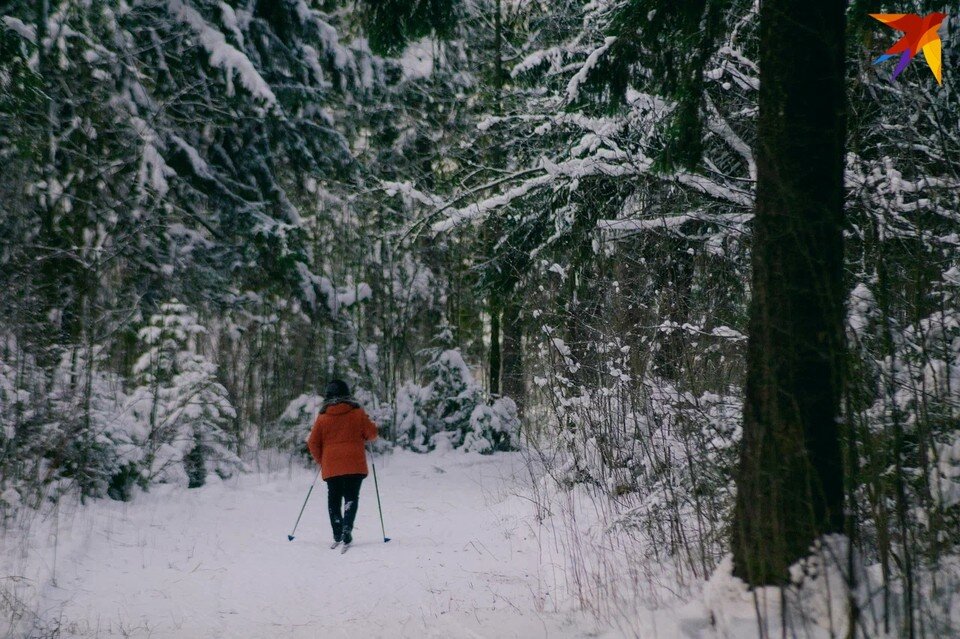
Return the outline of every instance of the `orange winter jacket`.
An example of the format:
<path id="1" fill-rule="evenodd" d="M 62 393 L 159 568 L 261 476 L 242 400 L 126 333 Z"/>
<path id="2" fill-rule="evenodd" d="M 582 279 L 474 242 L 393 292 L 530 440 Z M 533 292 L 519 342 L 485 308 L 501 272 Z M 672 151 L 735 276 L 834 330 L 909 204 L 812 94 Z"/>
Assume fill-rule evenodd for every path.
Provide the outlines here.
<path id="1" fill-rule="evenodd" d="M 366 476 L 368 472 L 364 444 L 377 438 L 377 428 L 362 408 L 343 402 L 329 406 L 317 416 L 307 441 L 308 449 L 321 468 L 321 473 L 324 480 L 341 475 L 360 474 Z"/>

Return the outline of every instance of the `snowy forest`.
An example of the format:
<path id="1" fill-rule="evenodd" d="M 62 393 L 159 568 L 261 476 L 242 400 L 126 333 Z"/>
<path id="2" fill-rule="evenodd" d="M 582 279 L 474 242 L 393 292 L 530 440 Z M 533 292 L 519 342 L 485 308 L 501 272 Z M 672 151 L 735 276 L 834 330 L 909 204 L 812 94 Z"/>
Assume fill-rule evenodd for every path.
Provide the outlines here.
<path id="1" fill-rule="evenodd" d="M 0 560 L 0 629 L 12 637 L 152 636 L 157 637 L 957 637 L 960 628 L 960 11 L 942 1 L 656 0 L 6 0 L 0 4 Z M 362 559 L 365 546 L 333 560 L 309 541 L 325 539 L 321 487 L 302 501 L 316 469 L 305 442 L 332 378 L 344 379 L 380 431 L 367 450 L 381 470 L 377 495 L 365 481 L 357 533 L 379 542 L 369 583 L 350 583 Z M 878 58 L 904 35 L 869 14 L 937 15 L 942 78 L 927 45 L 903 68 Z M 335 614 L 309 573 L 337 575 L 359 590 Z M 217 544 L 183 531 L 220 508 L 234 530 Z M 297 614 L 249 584 L 280 582 L 295 572 Z M 143 579 L 173 590 L 192 577 L 185 599 L 148 601 Z M 108 562 L 127 543 L 136 576 L 113 577 Z M 257 572 L 233 573 L 232 553 L 265 553 Z M 295 542 L 285 539 L 302 502 L 307 512 Z M 204 608 L 202 584 L 217 584 L 217 608 Z M 107 597 L 106 614 L 95 617 L 89 602 Z"/>

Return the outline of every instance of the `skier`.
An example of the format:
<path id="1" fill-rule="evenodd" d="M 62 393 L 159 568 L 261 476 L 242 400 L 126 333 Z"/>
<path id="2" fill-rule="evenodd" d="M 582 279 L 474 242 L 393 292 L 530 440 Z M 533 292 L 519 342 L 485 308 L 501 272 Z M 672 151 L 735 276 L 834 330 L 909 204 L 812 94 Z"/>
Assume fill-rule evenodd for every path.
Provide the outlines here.
<path id="1" fill-rule="evenodd" d="M 368 473 L 364 443 L 377 438 L 377 427 L 358 403 L 351 397 L 348 385 L 343 380 L 335 379 L 327 384 L 325 391 L 325 402 L 316 419 L 307 441 L 309 451 L 320 467 L 322 478 L 328 485 L 328 508 L 334 539 L 333 549 L 343 542 L 345 551 L 352 541 L 352 530 L 358 507 L 358 500 L 361 483 Z"/>

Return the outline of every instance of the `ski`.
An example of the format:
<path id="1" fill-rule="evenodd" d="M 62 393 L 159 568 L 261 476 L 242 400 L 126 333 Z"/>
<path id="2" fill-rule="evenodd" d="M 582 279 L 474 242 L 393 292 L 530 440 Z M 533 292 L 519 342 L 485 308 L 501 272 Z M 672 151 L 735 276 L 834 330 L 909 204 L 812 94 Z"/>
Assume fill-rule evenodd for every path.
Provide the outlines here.
<path id="1" fill-rule="evenodd" d="M 341 554 L 345 554 L 347 551 L 352 545 L 353 544 L 347 543 L 345 544 L 344 544 L 341 550 Z"/>
<path id="2" fill-rule="evenodd" d="M 337 541 L 334 541 L 329 547 L 330 549 L 334 549 L 338 547 L 339 546 L 341 542 Z"/>

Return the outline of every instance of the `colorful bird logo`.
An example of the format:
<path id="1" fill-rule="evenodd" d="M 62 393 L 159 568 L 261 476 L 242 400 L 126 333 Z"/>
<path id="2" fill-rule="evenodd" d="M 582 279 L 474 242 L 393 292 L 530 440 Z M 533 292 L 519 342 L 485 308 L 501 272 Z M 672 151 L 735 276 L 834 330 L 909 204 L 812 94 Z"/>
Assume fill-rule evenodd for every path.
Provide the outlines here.
<path id="1" fill-rule="evenodd" d="M 895 80 L 918 52 L 922 49 L 926 61 L 938 83 L 942 85 L 942 46 L 938 30 L 946 14 L 939 12 L 933 12 L 921 18 L 918 14 L 870 14 L 870 16 L 897 30 L 905 32 L 904 36 L 872 63 L 877 64 L 900 54 L 900 59 L 893 73 L 891 81 Z"/>

